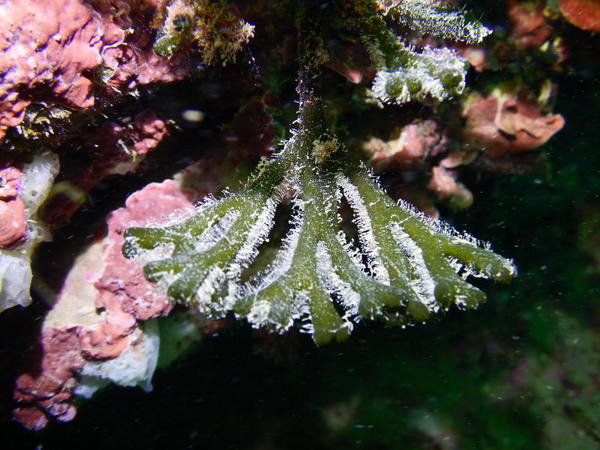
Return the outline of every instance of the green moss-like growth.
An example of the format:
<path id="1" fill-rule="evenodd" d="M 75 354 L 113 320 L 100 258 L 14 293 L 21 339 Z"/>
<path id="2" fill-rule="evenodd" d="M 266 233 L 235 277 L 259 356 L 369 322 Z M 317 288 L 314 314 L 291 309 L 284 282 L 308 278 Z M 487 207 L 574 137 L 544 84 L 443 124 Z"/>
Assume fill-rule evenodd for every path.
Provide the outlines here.
<path id="1" fill-rule="evenodd" d="M 163 2 L 163 8 L 155 19 L 157 34 L 153 44 L 154 51 L 159 55 L 170 59 L 187 44 L 193 45 L 201 53 L 203 62 L 208 65 L 219 61 L 224 65 L 235 59 L 237 53 L 248 41 L 253 35 L 253 27 L 237 17 L 229 10 L 227 3 L 222 0 L 217 1 L 203 0 L 171 0 Z"/>

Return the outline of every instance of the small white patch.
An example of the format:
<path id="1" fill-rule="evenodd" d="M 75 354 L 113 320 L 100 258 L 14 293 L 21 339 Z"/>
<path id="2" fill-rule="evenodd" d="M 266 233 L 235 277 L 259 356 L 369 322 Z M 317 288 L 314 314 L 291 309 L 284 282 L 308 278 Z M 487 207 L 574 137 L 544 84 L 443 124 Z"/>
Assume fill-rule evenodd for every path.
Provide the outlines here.
<path id="1" fill-rule="evenodd" d="M 342 280 L 337 274 L 333 265 L 332 260 L 323 242 L 318 242 L 316 250 L 317 272 L 319 279 L 329 294 L 338 296 L 339 302 L 345 312 L 342 318 L 344 321 L 349 322 L 358 315 L 361 298 L 359 293 L 353 290 L 350 284 Z"/>
<path id="2" fill-rule="evenodd" d="M 369 270 L 373 273 L 374 278 L 381 282 L 389 285 L 390 279 L 389 274 L 381 259 L 379 252 L 379 245 L 376 241 L 368 211 L 362 198 L 357 188 L 344 175 L 338 175 L 336 178 L 337 184 L 342 188 L 344 195 L 355 213 L 355 223 L 357 227 L 362 251 L 366 257 Z"/>
<path id="3" fill-rule="evenodd" d="M 436 312 L 439 310 L 435 297 L 435 283 L 425 261 L 422 249 L 417 244 L 401 227 L 397 222 L 390 225 L 394 237 L 399 247 L 407 258 L 413 271 L 413 275 L 409 280 L 410 285 L 420 301 L 431 311 Z"/>

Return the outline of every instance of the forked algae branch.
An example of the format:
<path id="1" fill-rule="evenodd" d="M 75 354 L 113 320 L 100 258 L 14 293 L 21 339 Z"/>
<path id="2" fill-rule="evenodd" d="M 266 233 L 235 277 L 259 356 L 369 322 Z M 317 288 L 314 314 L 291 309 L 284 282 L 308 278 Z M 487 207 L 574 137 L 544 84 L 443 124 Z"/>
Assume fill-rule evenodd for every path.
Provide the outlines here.
<path id="1" fill-rule="evenodd" d="M 459 233 L 442 222 L 426 218 L 404 202 L 397 204 L 385 193 L 376 180 L 361 164 L 351 164 L 339 143 L 324 131 L 320 102 L 301 80 L 298 90 L 301 98 L 297 126 L 279 154 L 264 163 L 243 191 L 203 202 L 192 217 L 179 224 L 152 228 L 131 228 L 126 231 L 123 252 L 127 258 L 142 257 L 148 260 L 143 272 L 148 279 L 163 286 L 171 299 L 190 305 L 211 318 L 220 318 L 231 312 L 246 319 L 255 327 L 263 327 L 282 333 L 297 324 L 319 344 L 348 336 L 355 324 L 365 319 L 385 319 L 397 324 L 420 322 L 455 305 L 461 308 L 475 307 L 486 298 L 483 292 L 466 281 L 469 275 L 505 281 L 515 274 L 514 265 L 468 235 Z M 277 207 L 291 193 L 292 211 L 288 230 L 272 262 L 257 274 L 249 275 L 251 266 L 274 226 Z M 341 228 L 340 206 L 343 199 L 351 207 L 358 232 L 358 245 L 349 242 Z"/>
<path id="2" fill-rule="evenodd" d="M 492 32 L 477 21 L 467 19 L 464 13 L 452 10 L 431 0 L 379 0 L 350 2 L 346 8 L 354 9 L 353 13 L 359 16 L 357 26 L 362 34 L 361 39 L 378 68 L 372 87 L 373 97 L 381 102 L 391 104 L 401 104 L 414 100 L 421 101 L 429 97 L 440 101 L 462 93 L 465 87 L 465 79 L 468 63 L 449 48 L 426 48 L 420 52 L 398 36 L 394 32 L 387 24 L 386 19 L 418 32 L 475 45 Z"/>
<path id="3" fill-rule="evenodd" d="M 295 129 L 279 153 L 262 163 L 243 191 L 204 201 L 192 217 L 180 223 L 150 228 L 131 228 L 126 231 L 123 253 L 127 258 L 145 257 L 144 275 L 164 288 L 171 299 L 192 306 L 210 318 L 221 318 L 231 312 L 257 327 L 264 327 L 282 334 L 296 324 L 319 344 L 348 336 L 356 323 L 366 319 L 383 319 L 401 325 L 420 322 L 455 305 L 461 308 L 474 307 L 485 299 L 485 293 L 467 282 L 468 275 L 506 281 L 516 273 L 512 262 L 492 252 L 489 247 L 439 221 L 427 218 L 405 202 L 395 203 L 362 164 L 356 162 L 326 128 L 322 106 L 316 92 L 324 48 L 317 17 L 299 3 L 299 111 Z M 383 8 L 378 3 L 360 2 L 339 6 L 355 17 L 364 32 L 374 55 L 381 55 L 381 69 L 375 80 L 374 93 L 381 101 L 399 103 L 430 96 L 440 100 L 463 90 L 465 62 L 447 48 L 418 53 L 404 46 L 392 32 L 385 28 L 384 14 L 396 15 L 416 29 L 466 41 L 479 41 L 488 31 L 481 26 L 467 23 L 462 15 L 427 6 L 422 1 L 391 2 Z M 257 272 L 253 264 L 261 254 L 275 224 L 276 211 L 282 202 L 290 202 L 292 210 L 286 232 L 273 260 Z M 341 204 L 349 205 L 358 234 L 356 243 L 342 230 Z M 447 18 L 447 28 L 430 23 L 440 15 Z"/>

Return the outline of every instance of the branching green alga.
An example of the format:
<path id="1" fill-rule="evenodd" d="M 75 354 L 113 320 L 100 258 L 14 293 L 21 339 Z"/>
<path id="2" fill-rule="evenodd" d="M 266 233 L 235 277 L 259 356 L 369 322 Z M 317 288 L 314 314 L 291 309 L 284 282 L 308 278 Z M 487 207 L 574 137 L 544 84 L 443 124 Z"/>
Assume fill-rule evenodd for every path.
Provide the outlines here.
<path id="1" fill-rule="evenodd" d="M 296 128 L 279 153 L 261 165 L 244 190 L 199 204 L 194 215 L 181 223 L 151 228 L 131 228 L 125 232 L 124 256 L 146 258 L 145 277 L 163 286 L 173 300 L 191 305 L 210 318 L 220 318 L 231 312 L 246 319 L 254 326 L 284 332 L 295 325 L 312 336 L 317 344 L 348 336 L 356 323 L 366 319 L 380 319 L 402 325 L 423 321 L 455 305 L 460 308 L 474 307 L 485 299 L 485 293 L 466 281 L 469 275 L 505 281 L 515 274 L 515 266 L 467 234 L 461 234 L 442 222 L 425 217 L 405 202 L 396 203 L 386 194 L 366 168 L 353 160 L 341 144 L 326 131 L 320 102 L 311 85 L 319 77 L 315 75 L 321 49 L 317 32 L 304 33 L 312 37 L 300 40 L 301 63 L 299 84 L 300 106 Z M 254 264 L 270 238 L 278 206 L 288 202 L 293 206 L 288 229 L 273 260 L 257 273 Z M 346 237 L 340 211 L 343 204 L 350 206 L 358 236 L 356 243 Z M 434 81 L 443 76 L 434 57 L 427 75 Z M 432 95 L 431 88 L 422 95 Z"/>

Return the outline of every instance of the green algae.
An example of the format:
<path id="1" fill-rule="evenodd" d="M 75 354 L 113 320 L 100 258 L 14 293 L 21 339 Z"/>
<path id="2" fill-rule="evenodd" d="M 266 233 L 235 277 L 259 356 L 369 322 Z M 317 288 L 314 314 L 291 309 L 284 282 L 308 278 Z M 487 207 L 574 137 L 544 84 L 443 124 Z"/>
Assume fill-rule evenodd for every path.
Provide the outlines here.
<path id="1" fill-rule="evenodd" d="M 279 153 L 261 164 L 245 189 L 217 200 L 208 198 L 189 219 L 163 226 L 127 229 L 122 253 L 129 258 L 145 258 L 145 278 L 162 286 L 172 300 L 190 305 L 210 318 L 221 318 L 232 312 L 257 328 L 266 328 L 281 333 L 294 326 L 311 335 L 317 344 L 347 337 L 359 321 L 379 319 L 403 326 L 423 321 L 452 307 L 473 308 L 485 300 L 485 294 L 466 280 L 470 276 L 506 281 L 516 273 L 513 264 L 467 234 L 460 233 L 440 221 L 427 218 L 405 202 L 395 203 L 362 164 L 354 160 L 327 128 L 321 100 L 317 94 L 320 66 L 325 62 L 320 23 L 310 5 L 297 4 L 299 35 L 299 85 L 300 105 L 295 128 Z M 337 6 L 351 16 L 358 29 L 363 30 L 372 54 L 383 63 L 372 92 L 381 100 L 400 103 L 429 96 L 441 100 L 463 91 L 465 61 L 446 48 L 418 53 L 402 45 L 386 26 L 380 4 L 359 1 Z M 416 29 L 436 33 L 428 25 L 438 14 L 446 14 L 460 32 L 448 27 L 438 34 L 469 42 L 480 40 L 489 31 L 476 25 L 469 31 L 463 16 L 415 3 L 408 18 L 406 7 L 394 3 L 385 7 L 385 14 L 395 12 L 415 23 Z M 289 202 L 292 210 L 285 236 L 270 263 L 256 274 L 252 266 L 270 238 L 279 206 Z M 345 236 L 340 212 L 343 202 L 351 208 L 356 236 Z"/>
<path id="2" fill-rule="evenodd" d="M 468 274 L 503 281 L 515 275 L 514 265 L 468 235 L 459 233 L 444 223 L 424 217 L 407 204 L 392 201 L 365 168 L 346 164 L 343 158 L 324 162 L 313 157 L 316 143 L 321 146 L 328 136 L 319 133 L 321 116 L 319 103 L 312 99 L 302 104 L 298 128 L 279 154 L 262 165 L 245 190 L 202 204 L 191 218 L 171 226 L 148 228 L 131 228 L 125 232 L 124 256 L 146 258 L 145 277 L 165 287 L 170 298 L 191 305 L 212 318 L 221 318 L 233 311 L 236 316 L 245 318 L 254 326 L 283 332 L 297 324 L 319 344 L 346 337 L 357 323 L 365 319 L 386 319 L 404 325 L 424 320 L 455 305 L 461 308 L 475 307 L 485 299 L 484 293 L 466 281 Z M 258 255 L 260 246 L 268 240 L 277 207 L 291 191 L 293 210 L 288 232 L 278 252 L 266 269 L 245 282 L 246 272 Z M 359 246 L 347 241 L 341 232 L 339 209 L 342 198 L 350 205 L 358 232 Z"/>

